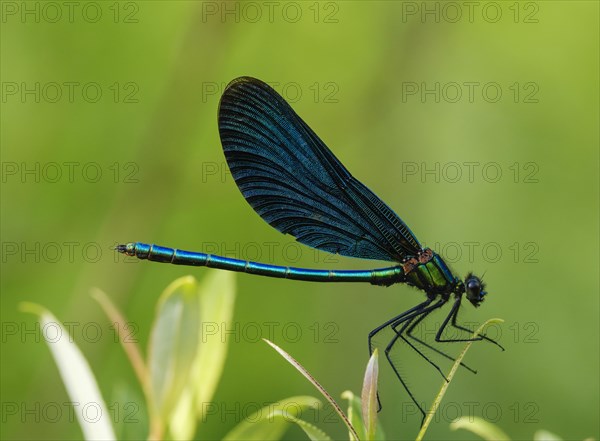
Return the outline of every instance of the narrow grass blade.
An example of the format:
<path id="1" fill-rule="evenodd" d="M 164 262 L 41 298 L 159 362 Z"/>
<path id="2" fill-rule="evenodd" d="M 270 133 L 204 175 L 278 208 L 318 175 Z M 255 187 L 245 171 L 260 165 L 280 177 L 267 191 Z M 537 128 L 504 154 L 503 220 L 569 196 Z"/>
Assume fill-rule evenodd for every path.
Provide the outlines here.
<path id="1" fill-rule="evenodd" d="M 128 339 L 128 335 L 125 331 L 128 327 L 127 321 L 119 310 L 112 302 L 108 296 L 104 292 L 98 288 L 91 289 L 91 295 L 100 305 L 110 321 L 117 326 L 117 335 L 125 353 L 128 358 L 144 392 L 148 401 L 149 397 L 149 373 L 140 349 L 136 342 Z"/>
<path id="2" fill-rule="evenodd" d="M 306 378 L 312 383 L 327 400 L 331 404 L 350 431 L 353 437 L 358 441 L 360 439 L 356 431 L 340 407 L 333 398 L 309 372 L 297 361 L 290 355 L 274 343 L 266 339 L 262 339 L 272 347 L 293 366 Z"/>
<path id="3" fill-rule="evenodd" d="M 416 441 L 422 441 L 427 429 L 440 405 L 449 385 L 453 378 L 464 357 L 474 341 L 468 341 L 465 345 L 461 353 L 460 353 L 447 376 L 448 381 L 444 381 L 440 390 L 436 398 L 427 414 L 423 425 L 417 436 Z M 502 323 L 503 319 L 490 319 L 481 325 L 473 334 L 474 337 L 483 333 L 483 330 L 489 325 L 493 323 Z"/>
<path id="4" fill-rule="evenodd" d="M 40 305 L 27 302 L 20 304 L 20 310 L 38 315 L 43 336 L 52 354 L 70 398 L 73 403 L 79 403 L 79 407 L 75 409 L 75 414 L 83 433 L 85 440 L 115 440 L 116 438 L 110 422 L 110 414 L 102 397 L 93 373 L 87 361 L 77 346 L 70 339 L 68 331 L 63 327 L 52 313 Z"/>

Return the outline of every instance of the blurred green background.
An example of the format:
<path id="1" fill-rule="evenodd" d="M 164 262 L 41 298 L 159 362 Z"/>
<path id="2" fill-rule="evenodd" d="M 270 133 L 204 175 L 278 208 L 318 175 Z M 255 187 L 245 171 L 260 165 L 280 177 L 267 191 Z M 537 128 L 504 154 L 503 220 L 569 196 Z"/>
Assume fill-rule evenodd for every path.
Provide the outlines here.
<path id="1" fill-rule="evenodd" d="M 2 249 L 2 439 L 80 439 L 77 421 L 68 418 L 67 396 L 50 353 L 36 331 L 34 317 L 18 311 L 23 300 L 44 304 L 62 320 L 73 323 L 73 337 L 90 361 L 106 400 L 120 409 L 119 437 L 132 440 L 146 434 L 143 405 L 135 414 L 141 423 L 124 423 L 124 403 L 141 400 L 141 391 L 105 317 L 88 293 L 92 286 L 103 288 L 137 326 L 135 337 L 145 347 L 158 295 L 173 279 L 190 273 L 201 279 L 206 270 L 123 260 L 109 249 L 118 242 L 140 241 L 279 264 L 323 268 L 367 268 L 386 264 L 317 254 L 270 228 L 244 201 L 226 169 L 216 126 L 217 101 L 227 81 L 246 74 L 273 84 L 349 168 L 404 219 L 423 244 L 437 248 L 461 277 L 471 270 L 484 275 L 490 296 L 478 311 L 466 305 L 461 319 L 475 323 L 495 316 L 507 320 L 498 336 L 506 353 L 486 343 L 474 345 L 466 361 L 480 373 L 459 372 L 446 397 L 447 406 L 429 432 L 430 439 L 476 439 L 465 432 L 449 432 L 448 423 L 458 413 L 487 417 L 517 440 L 530 439 L 536 429 L 547 429 L 569 440 L 598 437 L 599 386 L 598 165 L 598 2 L 451 2 L 171 2 L 91 3 L 3 2 L 1 39 Z M 246 405 L 270 403 L 294 394 L 316 394 L 308 383 L 254 335 L 257 327 L 301 361 L 335 397 L 348 388 L 358 393 L 367 359 L 367 332 L 423 299 L 422 293 L 401 285 L 388 288 L 348 284 L 310 284 L 240 275 L 228 362 L 214 399 L 221 411 L 200 425 L 197 439 L 219 439 L 235 424 Z M 407 411 L 408 397 L 381 358 L 382 421 L 390 439 L 414 439 L 420 420 Z M 442 379 L 403 347 L 396 357 L 411 385 L 438 388 Z M 312 420 L 337 438 L 347 436 L 344 427 L 328 414 Z M 60 403 L 61 417 L 42 414 L 49 403 Z M 16 403 L 20 410 L 10 415 L 5 407 Z M 294 428 L 287 439 L 304 438 Z"/>

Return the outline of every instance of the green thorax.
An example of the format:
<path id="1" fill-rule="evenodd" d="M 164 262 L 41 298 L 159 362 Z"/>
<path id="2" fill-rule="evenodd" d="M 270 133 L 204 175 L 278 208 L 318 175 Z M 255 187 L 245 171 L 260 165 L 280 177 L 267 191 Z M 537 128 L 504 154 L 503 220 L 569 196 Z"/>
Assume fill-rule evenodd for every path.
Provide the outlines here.
<path id="1" fill-rule="evenodd" d="M 459 281 L 453 274 L 441 257 L 435 253 L 427 250 L 433 254 L 427 262 L 419 263 L 406 275 L 407 283 L 425 291 L 428 293 L 451 293 L 459 282 Z"/>

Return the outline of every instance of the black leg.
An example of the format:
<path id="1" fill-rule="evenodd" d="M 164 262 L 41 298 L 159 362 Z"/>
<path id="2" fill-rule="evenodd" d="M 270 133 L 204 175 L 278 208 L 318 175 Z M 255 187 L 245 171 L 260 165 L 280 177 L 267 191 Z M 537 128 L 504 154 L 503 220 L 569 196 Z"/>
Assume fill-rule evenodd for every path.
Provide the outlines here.
<path id="1" fill-rule="evenodd" d="M 402 318 L 419 310 L 425 307 L 431 303 L 434 299 L 429 299 L 421 303 L 397 316 L 387 321 L 370 332 L 368 336 L 369 356 L 371 356 L 373 351 L 372 340 L 378 333 L 387 327 L 396 322 Z"/>
<path id="2" fill-rule="evenodd" d="M 380 331 L 402 319 L 402 318 L 421 310 L 429 305 L 433 300 L 428 298 L 427 300 L 421 303 L 397 316 L 387 321 L 370 332 L 368 336 L 369 358 L 372 354 L 373 350 L 372 340 Z M 381 411 L 382 406 L 380 400 L 379 393 L 377 390 L 378 411 Z M 405 388 L 408 390 L 402 379 L 400 380 Z"/>
<path id="3" fill-rule="evenodd" d="M 456 323 L 458 314 L 459 308 L 457 308 L 451 320 L 451 325 L 456 328 L 473 334 L 473 330 L 471 330 L 462 326 L 461 326 Z M 476 339 L 479 340 L 485 340 L 490 342 L 501 348 L 505 352 L 505 348 L 496 341 L 488 337 L 484 334 L 479 334 L 479 338 L 475 338 L 473 341 Z M 468 341 L 470 340 L 465 340 Z"/>
<path id="4" fill-rule="evenodd" d="M 398 371 L 391 358 L 390 353 L 398 339 L 401 338 L 408 342 L 402 335 L 405 329 L 414 318 L 426 313 L 428 313 L 435 309 L 440 308 L 447 301 L 441 299 L 433 305 L 427 306 L 431 301 L 427 302 L 425 305 L 421 303 L 421 309 L 413 312 L 409 315 L 401 316 L 396 322 L 392 324 L 393 328 L 404 324 L 402 328 L 399 332 L 397 331 L 393 338 L 386 348 L 385 353 L 386 357 L 394 372 L 413 402 L 418 408 L 422 414 L 422 420 L 421 425 L 423 424 L 426 416 L 426 414 L 424 410 L 413 395 L 408 386 Z M 427 359 L 423 354 L 411 345 L 418 353 Z"/>
<path id="5" fill-rule="evenodd" d="M 473 333 L 473 331 L 469 329 L 456 324 L 457 316 L 461 302 L 461 297 L 458 297 L 455 301 L 450 312 L 442 324 L 436 336 L 435 340 L 438 342 L 464 342 L 486 340 L 498 346 L 504 351 L 504 347 L 494 340 L 486 336 L 481 334 L 475 337 L 464 339 L 442 339 L 441 336 L 443 332 L 449 321 L 450 321 L 452 326 L 460 330 L 467 331 L 465 332 Z"/>
<path id="6" fill-rule="evenodd" d="M 398 336 L 403 339 L 406 343 L 422 357 L 434 367 L 440 373 L 443 378 L 447 380 L 446 376 L 442 371 L 437 364 L 436 364 L 414 345 L 403 335 L 407 328 L 411 329 L 415 326 L 412 323 L 415 317 L 414 317 L 409 320 L 405 321 L 401 329 L 399 330 L 395 329 L 402 323 L 393 324 L 391 327 L 397 335 L 390 343 L 385 351 L 390 351 L 393 346 L 396 342 Z M 416 324 L 424 317 L 428 315 L 431 311 L 422 313 L 417 319 Z"/>
<path id="7" fill-rule="evenodd" d="M 443 356 L 452 361 L 456 361 L 457 360 L 453 357 L 438 349 L 417 337 L 412 334 L 412 333 L 416 326 L 428 316 L 431 311 L 429 313 L 423 314 L 419 317 L 410 325 L 406 331 L 406 335 L 433 351 Z M 460 365 L 462 366 L 471 372 L 475 374 L 478 372 L 461 362 Z"/>

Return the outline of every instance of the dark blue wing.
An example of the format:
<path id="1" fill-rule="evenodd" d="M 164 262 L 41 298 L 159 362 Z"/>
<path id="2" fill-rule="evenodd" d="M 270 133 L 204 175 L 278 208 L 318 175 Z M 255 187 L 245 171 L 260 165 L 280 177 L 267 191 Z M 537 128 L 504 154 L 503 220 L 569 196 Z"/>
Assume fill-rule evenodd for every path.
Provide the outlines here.
<path id="1" fill-rule="evenodd" d="M 317 249 L 352 257 L 401 262 L 406 256 L 415 256 L 421 247 L 417 239 L 399 217 L 371 191 L 352 176 L 321 140 L 271 87 L 256 79 L 243 77 L 230 82 L 220 101 L 218 120 L 220 135 L 226 159 L 232 174 L 244 197 L 261 217 L 280 232 L 293 235 L 299 242 Z"/>

